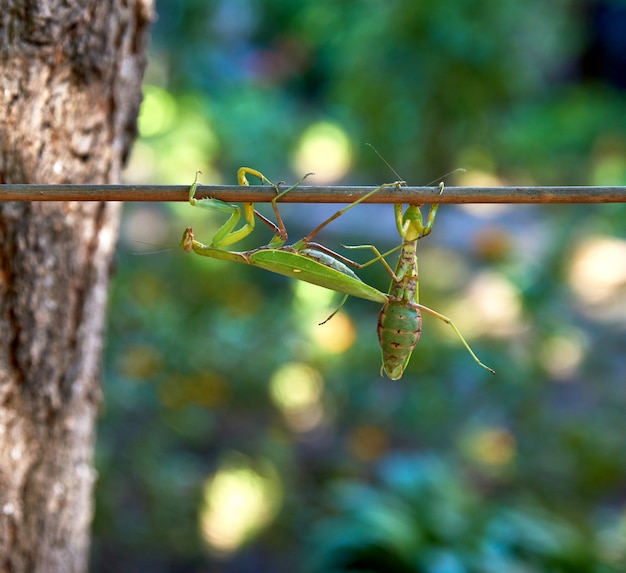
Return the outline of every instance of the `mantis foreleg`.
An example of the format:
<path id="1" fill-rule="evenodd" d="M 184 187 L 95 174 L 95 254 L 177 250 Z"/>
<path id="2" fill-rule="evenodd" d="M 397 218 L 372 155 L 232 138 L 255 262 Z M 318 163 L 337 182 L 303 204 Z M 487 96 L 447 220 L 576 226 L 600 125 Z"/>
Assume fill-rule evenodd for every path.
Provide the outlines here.
<path id="1" fill-rule="evenodd" d="M 195 196 L 198 184 L 198 174 L 201 172 L 196 172 L 195 179 L 189 190 L 189 201 L 191 205 L 211 210 L 225 213 L 230 215 L 229 219 L 220 227 L 213 237 L 210 246 L 216 248 L 222 248 L 238 242 L 250 234 L 254 228 L 255 224 L 254 215 L 254 208 L 252 203 L 243 203 L 243 210 L 245 223 L 240 229 L 234 230 L 241 216 L 241 209 L 236 205 L 229 204 L 217 199 L 212 198 L 196 199 Z M 241 168 L 238 173 L 238 181 L 242 184 L 247 184 L 245 173 L 241 171 L 249 168 Z M 248 170 L 256 175 L 255 170 Z M 241 183 L 242 179 L 246 183 Z"/>

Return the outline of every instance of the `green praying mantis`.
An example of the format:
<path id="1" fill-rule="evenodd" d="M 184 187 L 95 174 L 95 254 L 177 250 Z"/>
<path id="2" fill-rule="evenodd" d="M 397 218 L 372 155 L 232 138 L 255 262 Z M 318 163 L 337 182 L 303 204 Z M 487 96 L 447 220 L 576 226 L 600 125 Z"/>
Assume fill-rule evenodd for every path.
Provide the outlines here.
<path id="1" fill-rule="evenodd" d="M 493 373 L 492 369 L 480 362 L 453 322 L 447 317 L 419 303 L 416 249 L 417 241 L 431 232 L 438 206 L 431 206 L 424 225 L 419 205 L 411 205 L 403 212 L 400 204 L 394 206 L 397 228 L 403 243 L 382 255 L 374 245 L 359 245 L 347 247 L 354 249 L 371 249 L 376 257 L 363 264 L 357 263 L 311 240 L 319 231 L 347 211 L 382 189 L 404 185 L 404 181 L 383 184 L 332 215 L 306 236 L 291 245 L 286 245 L 287 233 L 276 203 L 279 199 L 302 183 L 306 176 L 294 185 L 282 191 L 261 173 L 254 169 L 243 167 L 238 170 L 237 178 L 240 185 L 248 185 L 246 175 L 252 175 L 275 188 L 276 194 L 271 203 L 276 220 L 276 225 L 256 211 L 252 203 L 243 203 L 242 208 L 213 198 L 196 199 L 197 175 L 189 190 L 189 201 L 191 205 L 229 214 L 229 218 L 213 237 L 209 246 L 196 241 L 191 226 L 184 231 L 180 245 L 186 251 L 213 258 L 240 262 L 318 285 L 345 294 L 340 305 L 324 322 L 328 321 L 344 304 L 349 295 L 384 304 L 378 319 L 378 333 L 383 359 L 382 372 L 395 381 L 401 377 L 421 332 L 421 311 L 427 312 L 449 324 L 478 364 Z M 349 267 L 363 268 L 378 261 L 382 263 L 392 280 L 388 295 L 362 281 Z M 248 251 L 231 251 L 226 248 L 248 236 L 255 228 L 255 217 L 272 229 L 275 234 L 267 245 Z M 400 254 L 394 273 L 384 258 L 398 249 Z M 244 223 L 236 230 L 243 211 Z"/>
<path id="2" fill-rule="evenodd" d="M 480 361 L 451 319 L 419 303 L 417 251 L 417 242 L 431 232 L 439 204 L 432 204 L 429 209 L 426 222 L 423 223 L 420 205 L 409 205 L 403 212 L 401 204 L 394 204 L 394 210 L 396 226 L 402 241 L 401 245 L 383 255 L 372 245 L 349 246 L 345 248 L 360 249 L 365 248 L 373 251 L 376 256 L 372 261 L 380 261 L 392 279 L 387 299 L 379 313 L 377 331 L 382 353 L 381 375 L 383 370 L 391 380 L 396 380 L 401 378 L 420 337 L 422 323 L 421 310 L 438 318 L 450 326 L 478 365 L 495 374 L 495 371 Z M 399 248 L 400 252 L 394 272 L 386 261 L 385 256 Z M 439 188 L 442 195 L 444 188 L 444 184 L 440 183 Z M 397 181 L 395 185 L 404 185 L 405 181 Z"/>
<path id="3" fill-rule="evenodd" d="M 218 259 L 239 262 L 318 285 L 345 294 L 339 309 L 350 295 L 380 303 L 386 302 L 388 296 L 363 282 L 347 265 L 354 264 L 348 259 L 313 241 L 313 237 L 323 228 L 346 211 L 366 199 L 372 192 L 357 200 L 324 221 L 305 237 L 291 245 L 285 245 L 287 238 L 286 229 L 277 206 L 277 201 L 301 183 L 305 178 L 282 192 L 259 171 L 245 167 L 238 169 L 238 184 L 248 185 L 246 175 L 252 175 L 275 188 L 277 193 L 270 202 L 276 219 L 276 225 L 256 211 L 252 203 L 243 203 L 244 224 L 236 230 L 243 211 L 236 205 L 232 205 L 213 198 L 196 199 L 197 175 L 190 189 L 189 198 L 191 205 L 229 214 L 229 219 L 215 234 L 210 244 L 206 245 L 195 240 L 192 228 L 188 227 L 184 232 L 180 244 L 185 251 L 192 251 L 200 255 Z M 255 226 L 255 216 L 274 231 L 273 237 L 267 245 L 248 251 L 230 251 L 225 248 L 241 240 L 250 234 Z"/>

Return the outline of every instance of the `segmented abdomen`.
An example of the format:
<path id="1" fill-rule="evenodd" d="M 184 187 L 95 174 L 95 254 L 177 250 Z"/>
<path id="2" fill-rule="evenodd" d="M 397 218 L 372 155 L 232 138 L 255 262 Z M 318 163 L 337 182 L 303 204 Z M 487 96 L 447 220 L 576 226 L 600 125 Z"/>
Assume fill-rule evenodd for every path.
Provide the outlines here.
<path id="1" fill-rule="evenodd" d="M 378 336 L 382 352 L 383 369 L 389 378 L 396 380 L 401 377 L 421 333 L 421 325 L 422 321 L 420 310 L 407 301 L 390 299 L 381 309 L 378 320 Z"/>

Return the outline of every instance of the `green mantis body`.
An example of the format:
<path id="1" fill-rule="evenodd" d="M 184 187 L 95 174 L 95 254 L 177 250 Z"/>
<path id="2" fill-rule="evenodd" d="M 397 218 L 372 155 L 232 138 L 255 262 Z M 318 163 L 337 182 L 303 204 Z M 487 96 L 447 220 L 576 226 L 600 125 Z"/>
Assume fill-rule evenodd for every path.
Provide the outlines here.
<path id="1" fill-rule="evenodd" d="M 369 248 L 378 256 L 373 260 L 380 260 L 386 268 L 392 279 L 388 297 L 379 313 L 377 330 L 382 353 L 382 368 L 389 378 L 396 380 L 402 376 L 421 333 L 422 320 L 421 311 L 426 312 L 449 324 L 474 359 L 479 365 L 493 373 L 496 373 L 478 359 L 458 329 L 449 318 L 419 303 L 417 252 L 417 241 L 431 232 L 439 204 L 431 204 L 425 224 L 423 222 L 420 205 L 409 205 L 403 213 L 401 204 L 395 204 L 394 210 L 397 229 L 402 241 L 398 261 L 394 272 L 389 266 L 383 257 L 376 248 L 371 245 L 354 246 L 350 248 Z M 440 183 L 440 195 L 443 191 L 444 185 Z"/>
<path id="2" fill-rule="evenodd" d="M 216 199 L 196 199 L 197 176 L 190 189 L 189 200 L 192 205 L 231 214 L 229 219 L 217 232 L 209 245 L 195 241 L 191 226 L 187 228 L 183 234 L 180 245 L 186 252 L 193 251 L 197 254 L 217 259 L 235 261 L 301 280 L 345 294 L 340 307 L 349 295 L 381 303 L 387 302 L 387 295 L 365 283 L 347 266 L 351 261 L 316 243 L 312 242 L 312 238 L 324 227 L 340 215 L 383 187 L 374 190 L 336 213 L 317 227 L 307 236 L 291 245 L 285 245 L 287 233 L 276 204 L 278 200 L 302 182 L 276 194 L 271 203 L 276 219 L 276 225 L 256 212 L 252 203 L 243 203 L 244 225 L 235 231 L 242 212 L 238 206 L 228 204 Z M 255 216 L 274 230 L 274 236 L 267 245 L 248 251 L 230 251 L 225 248 L 249 235 L 255 227 Z M 238 170 L 238 181 L 240 185 L 248 185 L 246 174 L 254 175 L 262 181 L 275 187 L 266 177 L 256 170 L 245 167 Z"/>
<path id="3" fill-rule="evenodd" d="M 403 241 L 395 271 L 391 274 L 392 280 L 389 292 L 389 298 L 384 304 L 378 316 L 377 332 L 382 353 L 383 369 L 389 378 L 396 380 L 401 377 L 409 361 L 414 348 L 421 334 L 422 319 L 419 305 L 418 278 L 416 249 L 418 240 L 430 233 L 438 207 L 438 205 L 432 205 L 429 211 L 426 225 L 422 226 L 420 209 L 416 206 L 409 206 L 403 215 L 401 205 L 396 205 L 395 210 L 396 226 Z"/>

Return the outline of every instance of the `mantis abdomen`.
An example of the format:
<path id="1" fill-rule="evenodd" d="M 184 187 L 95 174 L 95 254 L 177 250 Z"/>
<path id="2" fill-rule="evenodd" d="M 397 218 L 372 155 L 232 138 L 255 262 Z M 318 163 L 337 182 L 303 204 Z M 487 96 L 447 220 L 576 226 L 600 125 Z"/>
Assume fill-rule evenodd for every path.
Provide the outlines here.
<path id="1" fill-rule="evenodd" d="M 419 308 L 404 300 L 397 300 L 390 298 L 383 306 L 379 314 L 377 331 L 382 352 L 383 362 L 382 368 L 390 379 L 395 380 L 400 379 L 421 334 L 422 317 Z"/>

